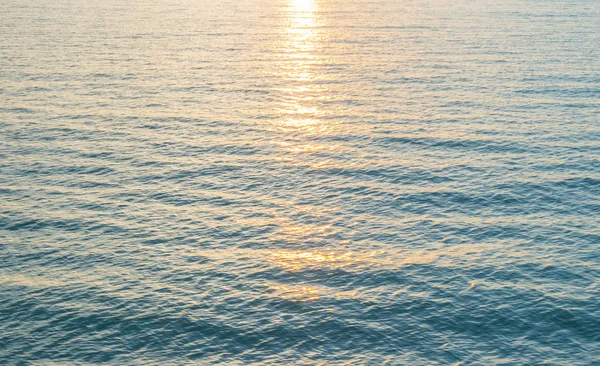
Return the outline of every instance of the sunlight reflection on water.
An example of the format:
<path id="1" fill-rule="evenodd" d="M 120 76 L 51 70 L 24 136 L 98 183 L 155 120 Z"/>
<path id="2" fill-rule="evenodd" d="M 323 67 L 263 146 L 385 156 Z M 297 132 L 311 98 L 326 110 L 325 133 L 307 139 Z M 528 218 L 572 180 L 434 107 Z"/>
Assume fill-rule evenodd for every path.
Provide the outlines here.
<path id="1" fill-rule="evenodd" d="M 284 36 L 280 56 L 280 77 L 286 81 L 283 87 L 278 90 L 282 95 L 283 99 L 279 111 L 283 114 L 282 119 L 278 123 L 280 127 L 290 132 L 300 132 L 304 134 L 326 134 L 330 127 L 323 119 L 325 113 L 321 110 L 320 105 L 330 98 L 327 88 L 317 83 L 325 77 L 321 74 L 321 67 L 324 61 L 321 51 L 324 34 L 319 29 L 323 29 L 319 19 L 319 8 L 315 1 L 291 1 L 291 6 L 286 9 L 287 25 L 282 32 Z"/>

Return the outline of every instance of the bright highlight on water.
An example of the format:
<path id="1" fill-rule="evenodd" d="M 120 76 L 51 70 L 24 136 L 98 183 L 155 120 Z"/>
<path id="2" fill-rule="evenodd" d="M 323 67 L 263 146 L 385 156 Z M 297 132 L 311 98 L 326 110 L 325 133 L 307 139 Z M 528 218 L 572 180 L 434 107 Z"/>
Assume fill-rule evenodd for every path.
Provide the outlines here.
<path id="1" fill-rule="evenodd" d="M 0 365 L 600 365 L 600 2 L 593 0 L 470 1 L 338 0 L 119 1 L 4 0 L 0 17 Z"/>

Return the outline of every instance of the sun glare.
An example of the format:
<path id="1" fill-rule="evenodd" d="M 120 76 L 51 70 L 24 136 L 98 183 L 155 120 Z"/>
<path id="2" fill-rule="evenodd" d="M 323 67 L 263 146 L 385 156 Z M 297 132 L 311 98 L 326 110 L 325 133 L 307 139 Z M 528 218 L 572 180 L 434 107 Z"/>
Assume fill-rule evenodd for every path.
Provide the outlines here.
<path id="1" fill-rule="evenodd" d="M 293 5 L 296 11 L 310 11 L 314 10 L 315 6 L 315 1 L 313 0 L 293 0 Z"/>

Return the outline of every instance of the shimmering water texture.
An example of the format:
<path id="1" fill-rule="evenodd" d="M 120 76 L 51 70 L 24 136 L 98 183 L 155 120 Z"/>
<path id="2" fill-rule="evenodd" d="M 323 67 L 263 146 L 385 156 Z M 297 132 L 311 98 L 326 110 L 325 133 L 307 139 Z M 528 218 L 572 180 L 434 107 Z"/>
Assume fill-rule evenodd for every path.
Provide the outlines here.
<path id="1" fill-rule="evenodd" d="M 88 0 L 0 0 L 0 365 L 172 365 L 195 364 L 256 365 L 600 365 L 600 1 L 594 0 L 344 0 Z"/>

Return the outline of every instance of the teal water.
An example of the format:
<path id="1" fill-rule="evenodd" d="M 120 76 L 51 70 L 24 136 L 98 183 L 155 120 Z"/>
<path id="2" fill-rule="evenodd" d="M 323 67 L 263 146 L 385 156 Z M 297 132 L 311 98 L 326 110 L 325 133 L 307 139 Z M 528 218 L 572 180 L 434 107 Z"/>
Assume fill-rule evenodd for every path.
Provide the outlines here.
<path id="1" fill-rule="evenodd" d="M 188 0 L 80 1 L 0 0 L 0 365 L 181 365 L 185 364 L 274 365 L 600 365 L 600 2 L 593 0 L 424 1 L 398 0 Z"/>

